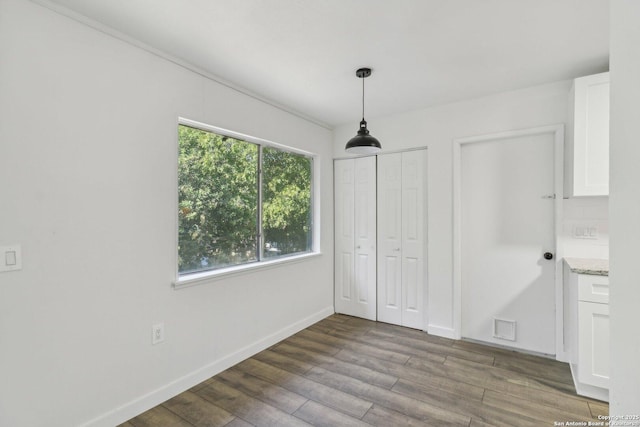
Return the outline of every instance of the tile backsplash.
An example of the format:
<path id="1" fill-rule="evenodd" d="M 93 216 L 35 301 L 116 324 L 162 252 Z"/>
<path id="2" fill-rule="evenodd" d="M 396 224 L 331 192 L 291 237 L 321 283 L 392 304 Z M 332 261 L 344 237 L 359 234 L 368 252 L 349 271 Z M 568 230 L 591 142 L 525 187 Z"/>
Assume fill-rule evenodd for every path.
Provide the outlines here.
<path id="1" fill-rule="evenodd" d="M 584 197 L 582 198 L 571 198 L 563 200 L 564 217 L 562 223 L 562 229 L 560 235 L 560 243 L 563 247 L 563 256 L 568 257 L 609 259 L 609 230 L 608 197 Z"/>

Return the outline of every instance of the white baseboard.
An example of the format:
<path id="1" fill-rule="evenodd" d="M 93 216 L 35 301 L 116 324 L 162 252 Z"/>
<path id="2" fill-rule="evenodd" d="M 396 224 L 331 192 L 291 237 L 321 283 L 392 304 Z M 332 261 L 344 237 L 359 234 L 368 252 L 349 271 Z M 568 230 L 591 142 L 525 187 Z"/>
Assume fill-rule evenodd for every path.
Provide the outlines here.
<path id="1" fill-rule="evenodd" d="M 439 326 L 433 325 L 428 325 L 427 332 L 432 335 L 458 340 L 460 339 L 455 329 L 451 328 L 447 328 Z"/>
<path id="2" fill-rule="evenodd" d="M 568 353 L 562 350 L 558 350 L 556 353 L 556 360 L 562 362 L 566 363 L 570 363 L 571 361 Z"/>
<path id="3" fill-rule="evenodd" d="M 315 323 L 335 313 L 333 305 L 324 309 L 239 350 L 198 369 L 191 373 L 175 380 L 158 389 L 151 392 L 82 424 L 80 427 L 111 427 L 118 425 L 163 402 L 238 363 Z"/>

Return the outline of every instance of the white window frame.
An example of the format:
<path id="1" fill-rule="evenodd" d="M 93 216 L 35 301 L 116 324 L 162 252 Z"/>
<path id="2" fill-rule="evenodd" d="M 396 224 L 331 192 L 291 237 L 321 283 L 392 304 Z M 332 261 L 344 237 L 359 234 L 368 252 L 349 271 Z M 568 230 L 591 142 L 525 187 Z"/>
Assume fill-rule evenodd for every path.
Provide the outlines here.
<path id="1" fill-rule="evenodd" d="M 175 235 L 175 278 L 172 286 L 177 289 L 203 284 L 221 279 L 266 269 L 274 268 L 286 264 L 301 262 L 321 255 L 320 246 L 320 179 L 319 175 L 320 167 L 320 160 L 317 154 L 252 136 L 188 119 L 179 116 L 177 126 L 182 125 L 256 144 L 262 147 L 269 147 L 312 158 L 311 175 L 312 245 L 311 250 L 307 252 L 281 256 L 276 258 L 264 259 L 254 262 L 187 274 L 180 274 L 178 264 L 179 254 L 178 250 L 179 242 L 179 225 L 178 158 L 176 158 L 175 179 L 175 199 L 174 203 L 175 221 L 174 225 Z M 258 209 L 262 209 L 261 193 L 258 195 Z M 176 153 L 179 153 L 179 142 L 176 131 Z M 262 251 L 262 244 L 261 240 L 257 250 Z"/>

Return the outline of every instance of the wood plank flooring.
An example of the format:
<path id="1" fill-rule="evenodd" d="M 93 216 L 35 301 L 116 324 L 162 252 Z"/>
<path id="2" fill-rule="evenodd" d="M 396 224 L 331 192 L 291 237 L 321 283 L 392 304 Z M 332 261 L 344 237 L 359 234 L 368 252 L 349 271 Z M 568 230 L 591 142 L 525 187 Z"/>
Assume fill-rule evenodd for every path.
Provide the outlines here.
<path id="1" fill-rule="evenodd" d="M 547 359 L 467 342 L 435 337 L 419 331 L 342 315 L 333 315 L 125 423 L 120 427 L 176 426 L 195 427 L 286 426 L 463 426 L 467 427 L 504 426 L 553 426 L 554 422 L 593 421 L 600 415 L 608 415 L 608 404 L 576 395 L 568 365 Z"/>

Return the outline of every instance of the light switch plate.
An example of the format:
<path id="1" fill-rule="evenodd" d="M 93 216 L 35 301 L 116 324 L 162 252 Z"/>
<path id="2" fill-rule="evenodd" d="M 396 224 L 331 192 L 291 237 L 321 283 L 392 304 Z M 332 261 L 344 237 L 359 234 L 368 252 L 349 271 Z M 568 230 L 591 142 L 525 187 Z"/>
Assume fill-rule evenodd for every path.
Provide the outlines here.
<path id="1" fill-rule="evenodd" d="M 13 271 L 22 269 L 22 264 L 21 245 L 11 245 L 9 246 L 0 246 L 0 272 Z"/>

